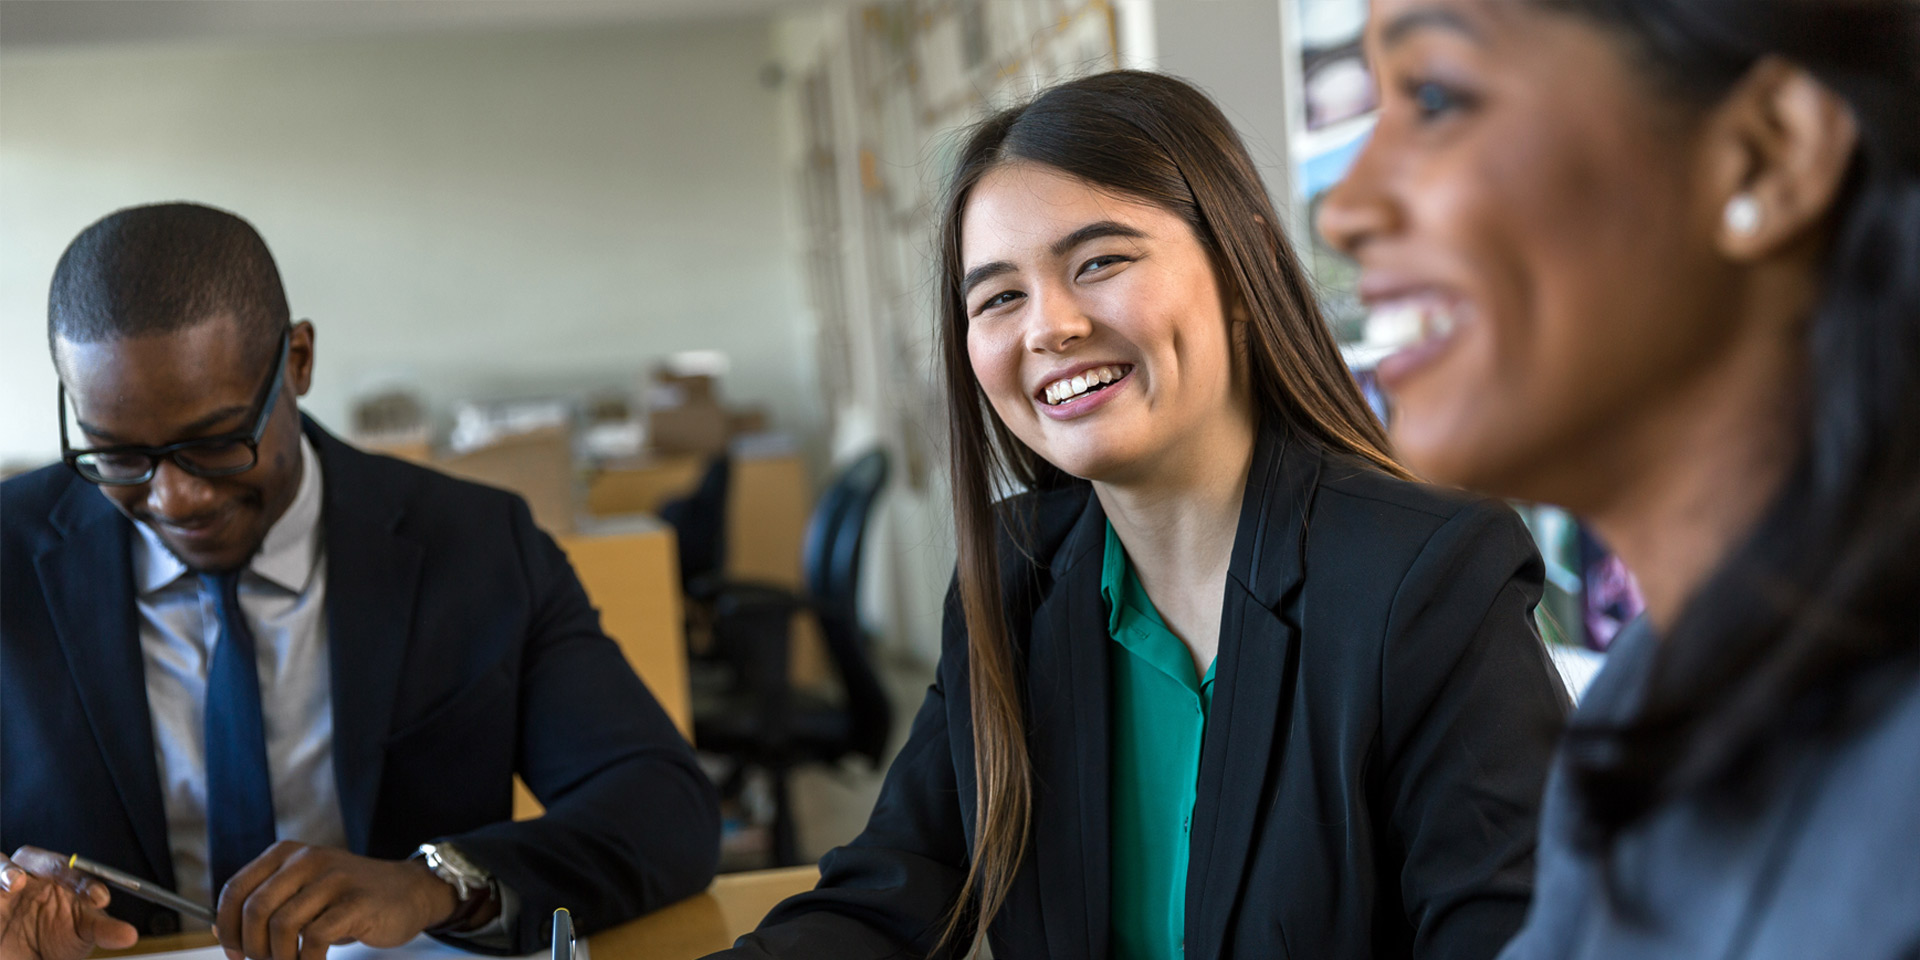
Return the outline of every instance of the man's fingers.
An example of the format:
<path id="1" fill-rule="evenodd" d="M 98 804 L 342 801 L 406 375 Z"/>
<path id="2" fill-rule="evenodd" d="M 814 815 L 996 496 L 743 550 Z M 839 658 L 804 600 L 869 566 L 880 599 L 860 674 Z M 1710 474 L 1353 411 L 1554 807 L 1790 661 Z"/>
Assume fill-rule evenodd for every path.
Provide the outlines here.
<path id="1" fill-rule="evenodd" d="M 31 878 L 26 870 L 13 863 L 10 858 L 0 855 L 0 888 L 11 894 L 25 885 Z"/>
<path id="2" fill-rule="evenodd" d="M 75 891 L 84 893 L 87 876 L 69 867 L 69 857 L 33 846 L 21 846 L 11 857 L 12 862 L 37 876 L 55 881 Z"/>
<path id="3" fill-rule="evenodd" d="M 215 930 L 221 945 L 230 951 L 243 951 L 252 956 L 245 946 L 244 909 L 256 889 L 276 874 L 285 862 L 302 849 L 304 845 L 281 840 L 270 847 L 258 857 L 233 875 L 217 894 Z"/>
<path id="4" fill-rule="evenodd" d="M 331 945 L 354 942 L 352 937 L 351 908 L 343 903 L 333 903 L 305 925 L 297 960 L 324 960 Z"/>
<path id="5" fill-rule="evenodd" d="M 247 957 L 257 960 L 272 960 L 276 957 L 271 922 L 275 914 L 315 879 L 316 866 L 322 858 L 312 856 L 306 848 L 302 847 L 283 857 L 278 870 L 249 893 L 242 908 L 240 947 Z M 294 951 L 290 951 L 279 960 L 290 960 Z"/>
<path id="6" fill-rule="evenodd" d="M 281 904 L 268 920 L 268 929 L 272 960 L 296 960 L 300 956 L 303 935 L 310 922 L 334 904 L 338 885 L 325 876 L 305 886 Z"/>
<path id="7" fill-rule="evenodd" d="M 0 858 L 37 876 L 58 882 L 80 894 L 96 907 L 105 907 L 111 902 L 111 893 L 107 885 L 95 878 L 70 866 L 71 857 L 32 846 L 23 846 L 17 850 L 12 858 Z"/>
<path id="8" fill-rule="evenodd" d="M 0 944 L 0 953 L 8 957 L 56 958 L 83 957 L 98 946 L 114 949 L 131 947 L 138 941 L 137 929 L 101 911 L 54 853 L 25 847 L 12 857 L 0 857 L 0 887 L 6 892 L 0 899 L 0 933 L 8 942 Z"/>
<path id="9" fill-rule="evenodd" d="M 138 941 L 138 930 L 130 924 L 113 917 L 96 908 L 91 909 L 82 907 L 76 929 L 82 938 L 106 949 L 124 949 L 132 946 Z"/>
<path id="10" fill-rule="evenodd" d="M 65 869 L 67 858 L 35 846 L 21 846 L 11 855 L 10 860 L 15 864 L 27 869 L 37 875 L 52 877 Z"/>

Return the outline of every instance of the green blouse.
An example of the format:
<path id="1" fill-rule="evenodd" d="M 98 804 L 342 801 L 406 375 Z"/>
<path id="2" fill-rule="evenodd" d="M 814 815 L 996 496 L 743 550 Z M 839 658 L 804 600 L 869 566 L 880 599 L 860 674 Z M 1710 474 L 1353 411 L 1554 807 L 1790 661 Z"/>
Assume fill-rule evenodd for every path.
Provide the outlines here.
<path id="1" fill-rule="evenodd" d="M 1123 545 L 1108 524 L 1100 590 L 1109 610 L 1109 634 L 1119 648 L 1112 659 L 1111 896 L 1112 955 L 1119 960 L 1173 960 L 1183 954 L 1186 880 L 1192 812 L 1195 802 L 1201 749 L 1215 673 L 1210 666 L 1204 679 L 1196 678 L 1193 660 L 1184 643 L 1164 624 L 1129 565 Z"/>

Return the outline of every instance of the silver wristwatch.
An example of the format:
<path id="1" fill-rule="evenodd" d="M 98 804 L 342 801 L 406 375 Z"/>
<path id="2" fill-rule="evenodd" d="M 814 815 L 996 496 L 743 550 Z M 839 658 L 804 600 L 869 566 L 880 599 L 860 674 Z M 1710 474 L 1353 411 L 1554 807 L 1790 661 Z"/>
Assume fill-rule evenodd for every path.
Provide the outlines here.
<path id="1" fill-rule="evenodd" d="M 448 843 L 426 843 L 419 846 L 414 857 L 424 859 L 426 865 L 435 876 L 455 888 L 458 900 L 462 905 L 480 893 L 488 890 L 493 878 L 489 873 L 465 858 L 456 847 Z"/>

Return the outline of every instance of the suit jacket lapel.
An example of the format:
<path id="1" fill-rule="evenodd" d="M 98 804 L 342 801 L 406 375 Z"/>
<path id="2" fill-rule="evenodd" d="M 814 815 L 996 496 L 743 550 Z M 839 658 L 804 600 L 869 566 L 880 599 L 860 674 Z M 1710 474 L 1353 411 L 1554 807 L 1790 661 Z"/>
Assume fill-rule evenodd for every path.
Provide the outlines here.
<path id="1" fill-rule="evenodd" d="M 131 556 L 131 524 L 90 484 L 73 482 L 54 510 L 53 521 L 64 537 L 34 557 L 59 639 L 95 739 L 146 859 L 145 875 L 168 887 L 175 885 L 145 682 L 145 668 L 139 640 Z"/>
<path id="2" fill-rule="evenodd" d="M 1036 796 L 1046 800 L 1035 805 L 1034 841 L 1048 956 L 1057 960 L 1102 958 L 1109 954 L 1109 648 L 1106 613 L 1099 591 L 1105 519 L 1097 499 L 1089 494 L 1089 504 L 1052 561 L 1053 587 L 1033 616 L 1028 680 Z"/>
<path id="3" fill-rule="evenodd" d="M 325 534 L 329 663 L 331 669 L 334 771 L 350 850 L 366 853 L 383 770 L 385 744 L 409 638 L 423 552 L 418 544 L 396 533 L 404 511 L 391 488 L 363 474 L 366 455 L 353 450 L 307 421 L 306 430 L 319 455 L 325 478 L 322 522 Z"/>
<path id="4" fill-rule="evenodd" d="M 1307 517 L 1321 460 L 1309 445 L 1270 428 L 1257 441 L 1235 539 L 1224 599 L 1214 697 L 1202 750 L 1186 892 L 1186 957 L 1221 958 L 1254 845 L 1253 839 L 1284 745 L 1283 727 L 1297 668 L 1298 627 L 1284 613 L 1290 595 L 1302 582 Z"/>

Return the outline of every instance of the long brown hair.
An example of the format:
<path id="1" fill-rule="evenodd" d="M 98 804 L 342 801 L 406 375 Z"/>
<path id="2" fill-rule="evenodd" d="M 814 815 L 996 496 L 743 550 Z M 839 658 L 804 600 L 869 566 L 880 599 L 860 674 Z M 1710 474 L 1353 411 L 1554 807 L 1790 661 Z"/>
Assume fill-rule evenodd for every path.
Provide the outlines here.
<path id="1" fill-rule="evenodd" d="M 1155 204 L 1183 218 L 1208 253 L 1224 287 L 1246 308 L 1250 381 L 1260 420 L 1355 456 L 1394 477 L 1412 477 L 1393 457 L 1383 427 L 1366 405 L 1319 313 L 1300 265 L 1277 225 L 1279 221 L 1249 154 L 1225 116 L 1204 94 L 1177 78 L 1137 71 L 1114 71 L 1067 82 L 981 122 L 966 140 L 949 186 L 941 227 L 940 303 L 941 345 L 950 416 L 950 441 L 958 551 L 958 592 L 968 636 L 970 698 L 976 783 L 976 831 L 968 877 L 940 941 L 949 946 L 968 925 L 972 945 L 980 944 L 1011 885 L 1028 842 L 1032 795 L 1022 691 L 1001 590 L 996 527 L 1003 521 L 1018 544 L 1026 526 L 1016 517 L 997 518 L 993 494 L 997 480 L 1035 491 L 1076 482 L 1015 438 L 991 408 L 968 359 L 960 225 L 971 189 L 991 170 L 1014 160 L 1045 165 L 1109 191 Z"/>

